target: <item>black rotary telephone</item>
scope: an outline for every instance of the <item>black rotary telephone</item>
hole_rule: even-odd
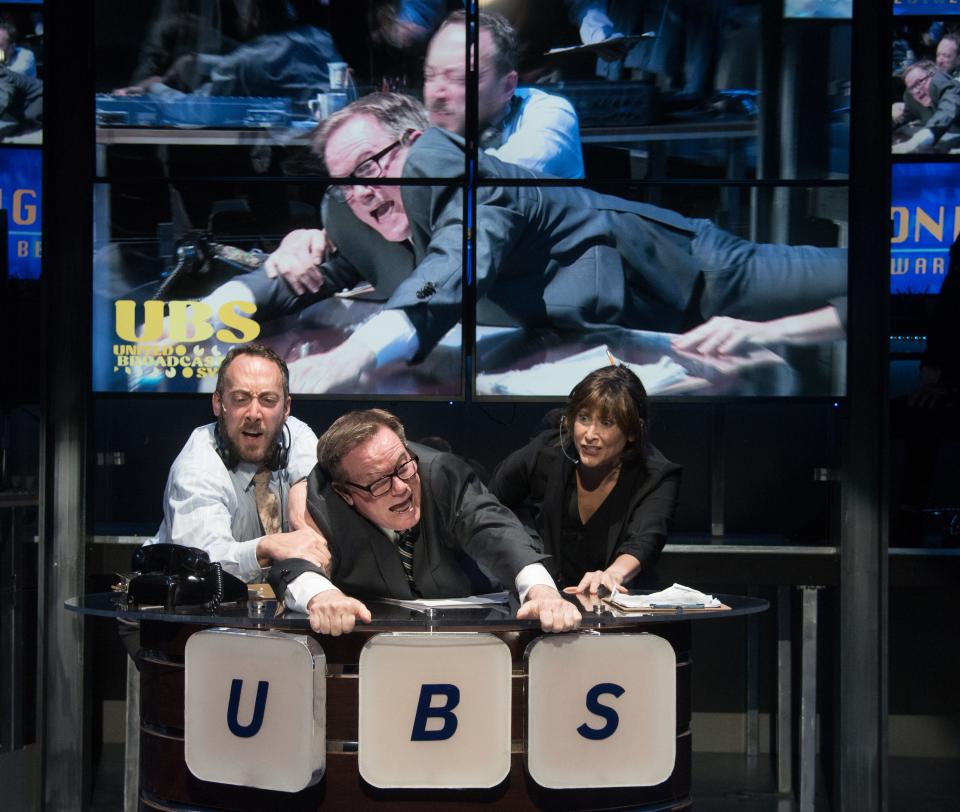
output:
[[[129,603],[145,605],[161,605],[170,610],[180,606],[202,606],[215,611],[222,602],[245,602],[247,598],[247,586],[243,581],[223,571],[219,562],[211,563],[205,550],[174,544],[154,544],[142,547],[135,552],[132,559],[133,574],[127,590]]]

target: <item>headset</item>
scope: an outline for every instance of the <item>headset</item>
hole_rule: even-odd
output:
[[[560,445],[561,453],[571,462],[575,465],[579,465],[580,461],[579,457],[571,457],[569,453],[567,452],[564,437],[564,430],[566,426],[566,416],[564,415],[560,420],[559,428],[560,432]]]
[[[288,463],[290,446],[292,441],[289,428],[285,420],[282,428],[280,438],[267,455],[263,462],[264,466],[270,470],[275,471],[286,467]],[[215,422],[214,434],[217,453],[227,469],[233,471],[241,461],[235,452],[226,441],[220,430],[220,419]],[[227,413],[226,405],[221,402],[220,408],[223,415]]]

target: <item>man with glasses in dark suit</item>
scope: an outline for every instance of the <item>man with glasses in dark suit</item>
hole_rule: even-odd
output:
[[[403,424],[390,412],[375,409],[346,413],[332,424],[318,442],[318,466],[308,485],[308,511],[329,541],[331,562],[328,573],[308,561],[297,559],[275,562],[270,578],[278,597],[288,608],[308,613],[313,630],[334,636],[351,632],[357,620],[370,623],[371,614],[361,600],[385,597],[403,599],[460,597],[488,592],[501,586],[515,590],[521,600],[517,618],[539,620],[544,631],[568,631],[579,625],[580,612],[560,595],[542,562],[546,558],[517,518],[484,487],[470,466],[458,458],[406,440]]]
[[[930,149],[947,134],[952,138],[960,136],[960,82],[938,69],[935,63],[930,60],[919,60],[905,70],[903,77],[905,88],[902,101],[893,105],[892,116],[894,125],[913,124],[919,128],[906,139],[892,146],[893,154],[904,154]]]

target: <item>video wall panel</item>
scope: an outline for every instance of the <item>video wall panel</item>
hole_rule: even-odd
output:
[[[799,189],[701,186],[627,186],[605,195],[579,187],[501,187],[482,185],[477,189],[477,287],[476,396],[481,397],[564,397],[587,372],[609,364],[626,363],[636,371],[651,396],[726,396],[843,395],[845,390],[847,258],[843,242],[847,218],[847,195],[845,187]],[[756,213],[772,206],[791,215],[758,231]],[[515,228],[503,228],[505,208],[515,214]]]
[[[39,280],[41,272],[42,238],[41,232],[42,220],[41,192],[42,180],[42,153],[41,149],[0,147],[0,208],[7,210],[8,258],[8,275],[12,278],[28,280]]]
[[[99,183],[95,188],[93,351],[94,390],[105,392],[211,392],[220,360],[233,345],[255,340],[267,343],[289,362],[293,394],[340,394],[367,396],[461,397],[462,393],[462,340],[459,320],[461,261],[452,263],[457,278],[450,281],[456,317],[429,346],[424,342],[411,353],[413,364],[403,354],[411,340],[389,316],[397,301],[417,300],[410,278],[415,254],[406,241],[390,242],[357,219],[339,196],[360,194],[384,222],[391,218],[382,211],[400,203],[399,196],[384,204],[378,192],[365,192],[354,186],[302,183],[212,181],[201,183]],[[404,187],[404,195],[463,199],[459,187]],[[209,212],[198,229],[184,226],[185,210]],[[462,216],[446,230],[454,241],[463,242]],[[363,370],[354,360],[367,351],[375,356]],[[384,196],[401,193],[401,186],[385,188]]]
[[[44,23],[42,11],[35,7],[41,3],[0,3],[0,143],[41,145],[43,133]]]
[[[893,295],[893,318],[896,331],[923,337],[930,331],[932,314],[946,309],[932,307],[933,297],[939,295],[949,268],[950,248],[960,234],[960,226],[957,191],[960,186],[960,6],[954,3],[896,0],[892,3],[893,14],[891,119],[892,123],[891,241],[889,289]]]

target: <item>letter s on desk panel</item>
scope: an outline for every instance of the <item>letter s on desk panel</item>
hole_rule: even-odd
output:
[[[676,755],[676,656],[669,641],[651,634],[625,634],[595,635],[571,634],[540,637],[528,647],[526,655],[528,679],[527,771],[540,786],[555,788],[652,786],[664,782],[673,772]]]

